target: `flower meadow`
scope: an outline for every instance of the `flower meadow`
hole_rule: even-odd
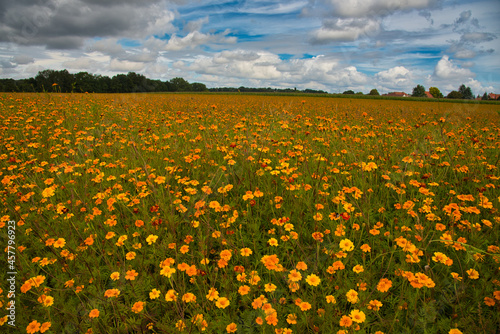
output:
[[[498,333],[500,329],[500,171],[500,106],[495,104],[473,104],[286,96],[184,94],[5,94],[0,96],[0,241],[5,252],[0,261],[2,268],[15,267],[15,295],[9,294],[8,269],[0,273],[0,331],[16,333],[449,333]],[[15,240],[15,260],[7,262],[8,240]],[[15,329],[9,323],[9,302],[15,301]]]

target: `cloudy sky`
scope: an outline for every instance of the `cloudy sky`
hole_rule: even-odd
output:
[[[438,87],[445,94],[463,84],[470,86],[474,94],[500,92],[500,0],[475,1],[453,0],[231,0],[0,0],[0,78],[28,78],[45,69],[66,69],[73,74],[82,71],[109,76],[133,71],[154,79],[168,80],[180,76],[191,82],[203,82],[209,87],[231,86],[322,89],[334,93],[350,89],[367,93],[374,87],[382,93],[392,91],[410,91],[418,84]]]

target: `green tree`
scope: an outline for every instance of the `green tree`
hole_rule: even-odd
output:
[[[487,93],[485,92],[482,97],[481,100],[489,100],[489,97]]]
[[[417,85],[413,90],[412,96],[415,97],[425,97],[425,87],[421,85]]]
[[[190,91],[191,89],[191,85],[185,79],[178,77],[171,79],[170,82],[172,91]]]
[[[346,90],[348,91],[344,91],[343,94],[354,94],[356,93],[352,90]]]
[[[474,99],[474,96],[472,92],[470,87],[466,87],[463,83],[459,88],[459,92],[462,94],[462,98],[465,99]]]
[[[463,97],[461,93],[457,91],[451,91],[447,96],[447,98],[452,99],[462,99]]]
[[[189,90],[197,92],[207,91],[207,89],[206,85],[202,83],[195,82],[191,84],[191,89]]]
[[[368,95],[377,96],[379,96],[380,95],[377,89],[372,89]]]
[[[443,95],[437,87],[430,87],[429,89],[429,93],[435,98],[443,98]]]

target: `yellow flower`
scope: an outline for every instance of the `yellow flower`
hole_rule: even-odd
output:
[[[53,305],[54,298],[50,296],[45,296],[47,295],[43,294],[38,298],[38,302],[42,304],[44,305],[42,306],[48,307]]]
[[[355,290],[351,289],[346,293],[346,297],[348,301],[349,302],[353,304],[357,303],[359,301],[358,294]]]
[[[219,294],[217,290],[213,287],[211,287],[206,296],[207,299],[211,301],[215,300],[219,298]]]
[[[278,242],[277,239],[273,238],[271,238],[268,240],[268,244],[271,246],[276,246],[274,247],[278,246]]]
[[[45,198],[52,197],[55,193],[55,191],[53,187],[49,187],[45,188],[42,192],[42,196]]]
[[[169,301],[176,301],[177,299],[177,292],[175,292],[175,290],[170,289],[172,290],[168,290],[165,296],[165,300],[168,302]]]
[[[276,290],[277,286],[271,283],[267,283],[269,284],[265,284],[265,292],[274,292]]]
[[[309,285],[314,286],[318,286],[320,284],[321,280],[317,275],[313,274],[307,276],[306,281]]]
[[[326,295],[326,299],[327,303],[329,303],[336,304],[336,300],[334,296],[332,295],[328,295],[327,297]]]
[[[154,235],[149,235],[146,239],[147,243],[150,245],[154,243],[155,243],[158,238],[158,236]]]
[[[342,240],[341,240],[339,245],[342,250],[345,251],[352,251],[354,248],[354,244],[348,239],[344,239]]]
[[[56,248],[60,248],[64,247],[64,246],[66,242],[64,238],[59,238],[54,242],[53,246]]]
[[[242,248],[240,251],[241,256],[247,257],[251,255],[253,253],[251,249],[249,248]]]
[[[217,299],[216,306],[219,308],[225,309],[226,307],[230,305],[230,304],[229,300],[225,297],[220,297],[222,298]]]
[[[353,271],[356,273],[360,273],[364,271],[364,269],[362,265],[355,265],[357,266],[353,267]]]
[[[154,289],[149,293],[150,300],[151,299],[155,299],[159,297],[161,293],[160,290]]]
[[[366,317],[364,313],[365,312],[363,312],[359,310],[355,309],[351,311],[350,315],[349,315],[351,319],[355,322],[359,323],[363,323],[365,321]]]
[[[460,330],[456,329],[449,329],[451,330],[447,333],[450,334],[463,334]]]
[[[110,276],[111,279],[114,280],[118,280],[120,276],[120,273],[118,272],[113,272]]]

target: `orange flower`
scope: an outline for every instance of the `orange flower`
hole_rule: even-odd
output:
[[[345,327],[350,327],[352,324],[353,323],[351,318],[345,315],[341,317],[340,322],[339,321],[340,326]]]
[[[311,304],[307,302],[301,302],[299,305],[299,306],[301,310],[302,311],[306,311],[310,309],[311,309]]]
[[[126,274],[125,279],[128,280],[135,280],[138,275],[138,273],[134,270],[130,270],[126,272]]]
[[[232,324],[227,325],[226,329],[227,333],[232,333],[237,331],[237,325],[234,323],[230,323]]]
[[[301,280],[302,278],[302,277],[301,273],[294,269],[292,270],[291,270],[288,276],[288,279],[293,282],[297,282]]]
[[[132,311],[135,313],[139,313],[143,310],[144,306],[145,303],[141,301],[139,301],[135,303],[134,304],[132,307]]]
[[[43,294],[38,298],[38,302],[42,304],[44,305],[42,306],[48,307],[53,305],[54,298],[50,296],[45,296],[47,295]]]
[[[89,316],[91,318],[95,318],[99,317],[100,312],[99,311],[98,309],[94,309],[90,311]]]
[[[192,302],[196,302],[196,296],[194,294],[187,292],[189,293],[185,293],[182,297],[182,301],[186,302],[187,303]]]
[[[119,293],[120,295],[120,290],[116,289],[108,289],[107,291],[106,289],[104,296],[108,298],[114,297],[118,297]]]
[[[450,334],[463,334],[460,330],[456,329],[449,329],[451,330],[447,333]]]
[[[377,290],[381,292],[387,292],[392,286],[392,281],[389,280],[385,278],[382,278],[377,285]]]
[[[248,294],[250,290],[250,287],[246,285],[245,285],[238,287],[238,293],[243,296],[244,295]]]
[[[41,324],[38,321],[34,320],[27,326],[26,330],[28,334],[30,334],[38,332],[40,329]]]
[[[494,306],[496,302],[495,301],[493,298],[489,297],[484,297],[484,303],[488,306]]]
[[[301,261],[297,263],[296,268],[298,270],[307,270],[308,267],[306,263]]]
[[[177,292],[175,292],[175,290],[170,289],[172,290],[168,290],[165,296],[165,300],[168,302],[169,301],[176,301],[177,299]]]
[[[470,279],[478,279],[479,277],[479,273],[474,269],[470,269],[466,271]]]
[[[41,325],[40,330],[40,332],[43,333],[47,331],[48,331],[51,326],[51,322],[45,322]]]

